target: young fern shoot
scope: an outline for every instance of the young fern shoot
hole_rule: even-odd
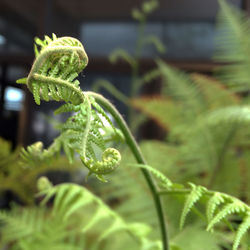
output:
[[[95,174],[98,179],[105,181],[103,175],[110,173],[119,165],[121,158],[119,151],[113,148],[105,148],[105,134],[101,134],[101,130],[104,126],[103,121],[104,118],[109,123],[114,133],[118,134],[116,129],[102,107],[97,104],[94,98],[86,92],[82,92],[79,86],[80,82],[76,79],[78,75],[86,66],[88,62],[88,58],[82,44],[77,39],[69,37],[65,37],[57,38],[54,33],[50,39],[47,35],[43,41],[37,38],[35,40],[35,50],[36,58],[29,74],[27,78],[19,79],[16,83],[22,83],[27,85],[28,89],[32,92],[36,104],[40,105],[41,100],[48,101],[62,101],[67,102],[54,112],[57,114],[71,111],[73,115],[69,117],[65,123],[60,126],[60,134],[48,149],[42,149],[42,143],[39,144],[39,154],[37,154],[37,145],[29,147],[27,151],[23,150],[21,159],[30,163],[36,161],[39,155],[40,160],[45,160],[52,157],[63,149],[70,162],[72,163],[75,153],[78,153],[82,162],[89,170],[89,174]],[[94,147],[102,150],[102,159],[98,160]]]
[[[120,140],[124,138],[126,142],[139,164],[147,164],[135,140],[122,117],[113,105],[102,96],[93,92],[82,92],[79,86],[79,81],[75,79],[81,71],[85,68],[88,62],[88,58],[82,45],[78,40],[70,37],[57,38],[53,33],[52,39],[46,36],[43,41],[37,38],[35,40],[35,51],[36,57],[31,70],[27,78],[19,79],[17,83],[26,84],[33,95],[36,103],[39,105],[41,100],[50,101],[50,100],[67,102],[55,111],[55,114],[69,112],[73,112],[72,116],[68,118],[66,122],[59,127],[61,133],[54,141],[48,149],[43,150],[43,146],[40,142],[33,145],[29,146],[27,150],[23,149],[21,157],[24,162],[31,165],[38,161],[48,160],[63,149],[70,162],[72,162],[75,154],[79,154],[82,162],[89,170],[89,175],[93,174],[102,181],[106,181],[103,176],[115,170],[121,161],[121,156],[118,150],[105,147],[106,137],[111,135],[112,138],[116,137]],[[148,184],[152,194],[157,212],[161,229],[163,250],[169,250],[167,230],[162,206],[160,198],[157,193],[157,186],[153,178],[147,169],[141,168],[143,174]],[[109,111],[112,116],[117,123],[122,133],[116,129],[102,107]],[[102,150],[102,158],[98,159],[96,148]],[[109,130],[104,126],[103,118],[110,124]],[[110,127],[112,130],[113,135],[110,132]]]

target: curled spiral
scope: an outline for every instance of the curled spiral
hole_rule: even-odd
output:
[[[85,157],[84,156],[80,157],[83,163],[90,171],[91,172],[96,174],[99,175],[107,174],[115,170],[120,163],[121,159],[121,155],[120,155],[119,151],[113,148],[108,148],[103,152],[102,156],[102,160],[101,161],[97,161],[93,160],[93,158],[88,159]]]

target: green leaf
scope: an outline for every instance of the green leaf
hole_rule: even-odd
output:
[[[230,215],[234,213],[238,213],[246,211],[246,209],[243,203],[239,201],[235,200],[233,202],[225,205],[213,218],[209,223],[207,227],[207,230],[210,231],[213,229],[214,225],[222,221],[222,219],[223,219]]]
[[[16,83],[21,84],[27,84],[27,77],[23,78],[21,78],[17,80],[16,79]]]
[[[184,225],[186,217],[193,207],[194,207],[195,203],[199,201],[199,200],[202,196],[204,192],[205,188],[200,186],[197,186],[191,183],[188,184],[191,186],[191,191],[188,195],[185,202],[183,210],[181,215],[180,222],[180,228],[182,229]]]
[[[237,250],[240,244],[240,242],[242,238],[247,231],[249,230],[250,226],[250,213],[244,218],[243,222],[242,222],[237,230],[236,236],[235,237],[233,246],[233,250]]]

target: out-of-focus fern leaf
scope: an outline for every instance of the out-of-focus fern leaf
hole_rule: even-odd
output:
[[[183,117],[182,116],[182,107],[171,100],[160,96],[155,96],[151,97],[147,97],[135,98],[130,101],[133,106],[141,111],[151,118],[155,120],[160,126],[167,130],[172,128],[184,121]]]
[[[228,123],[230,125],[229,126],[234,123],[243,125],[250,122],[250,106],[246,106],[234,105],[235,106],[230,106],[223,108],[218,109],[211,112],[207,113],[207,115],[202,117],[201,119],[209,125],[216,125],[224,123]]]
[[[46,202],[55,195],[55,199],[53,209],[53,213],[59,218],[63,218],[63,221],[70,221],[71,217],[78,211],[82,208],[86,208],[90,204],[94,207],[92,216],[89,219],[82,227],[81,231],[86,233],[86,231],[90,229],[97,224],[104,223],[108,218],[109,224],[108,228],[99,236],[99,242],[107,238],[120,231],[124,231],[129,233],[137,239],[138,243],[142,248],[143,243],[147,236],[150,230],[150,227],[144,224],[136,223],[127,223],[123,218],[113,211],[97,197],[85,188],[79,186],[74,184],[62,184],[45,190],[40,193],[45,195],[44,202]]]
[[[250,60],[248,55],[250,54],[250,30],[249,21],[246,14],[241,11],[230,5],[224,0],[219,1],[221,7],[219,16],[218,17],[218,35],[216,41],[216,52],[215,59],[220,62],[229,63],[228,65],[222,66],[219,70],[220,76],[223,81],[231,87],[235,91],[243,91],[249,89],[249,83],[250,75],[249,71],[250,65]]]
[[[220,250],[221,248],[219,244],[221,243],[218,236],[217,235],[211,234],[205,231],[199,223],[192,223],[192,225],[190,225],[184,228],[181,232],[177,233],[175,237],[173,238],[172,242],[176,245],[182,250],[201,250],[199,249],[208,250]]]
[[[186,120],[193,119],[193,117],[201,112],[204,108],[204,104],[202,99],[199,93],[199,88],[194,84],[189,75],[179,70],[173,68],[169,66],[162,61],[158,60],[157,63],[162,74],[164,80],[163,82],[164,86],[162,91],[164,95],[171,96],[175,103],[181,103],[185,108],[185,113],[182,114],[185,116]]]
[[[119,59],[123,59],[125,61],[132,67],[134,67],[137,63],[136,61],[129,53],[122,49],[117,49],[113,51],[109,57],[109,60],[113,63],[117,62]]]
[[[216,109],[221,107],[230,106],[236,104],[238,104],[240,100],[238,96],[234,94],[223,85],[222,83],[215,79],[201,74],[196,73],[192,73],[190,77],[199,88],[200,90],[200,95],[204,98],[204,102],[206,105],[206,110],[211,110]]]
[[[0,149],[1,147],[0,154],[0,169],[3,171],[8,171],[8,167],[12,164],[15,163],[20,150],[20,149],[18,146],[13,152],[12,149],[12,145],[9,141],[4,139],[5,138],[0,137]]]
[[[9,213],[1,211],[0,215],[0,219],[3,224],[3,227],[1,227],[1,244],[5,245],[6,244],[11,243],[14,249],[37,249],[35,250],[50,249],[57,250],[61,249],[74,250],[78,250],[82,249],[84,242],[77,240],[74,235],[74,230],[69,231],[67,228],[70,225],[66,223],[59,220],[59,217],[53,216],[47,211],[41,208],[25,209],[15,208]]]
[[[52,157],[47,158],[45,155],[41,154],[42,150],[42,143],[38,142],[30,146],[25,150],[18,147],[12,151],[11,148],[11,144],[7,141],[1,138],[0,139],[0,149],[1,147],[0,155],[0,183],[1,181],[0,190],[1,192],[10,191],[23,203],[28,204],[34,203],[34,195],[36,191],[36,181],[37,177],[43,174],[47,173],[51,171],[70,171],[72,178],[76,175],[75,173],[80,170],[80,163],[76,162],[73,164],[69,164],[65,157],[61,156],[56,158]]]
[[[159,38],[153,35],[152,35],[145,37],[145,39],[143,41],[143,42],[146,46],[148,44],[153,44],[157,50],[158,52],[162,53],[166,52],[166,49],[164,45]]]

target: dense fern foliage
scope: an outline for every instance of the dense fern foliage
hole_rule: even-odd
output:
[[[216,75],[217,79],[197,74],[187,74],[171,67],[161,61],[157,61],[162,76],[162,94],[158,96],[147,96],[132,99],[130,103],[136,108],[157,122],[167,133],[166,143],[161,143],[164,149],[163,154],[167,155],[167,163],[160,164],[159,158],[154,158],[156,162],[151,161],[164,173],[173,180],[183,183],[192,181],[191,187],[181,217],[181,225],[182,227],[188,210],[199,201],[206,202],[208,211],[213,207],[217,209],[211,213],[207,212],[208,230],[212,230],[214,224],[228,216],[230,222],[234,223],[234,227],[227,223],[231,229],[236,230],[234,220],[239,221],[240,225],[236,234],[233,249],[238,249],[240,237],[249,230],[249,208],[239,200],[233,202],[227,195],[227,199],[220,193],[210,197],[206,188],[201,185],[240,197],[244,201],[250,202],[249,184],[250,180],[249,167],[249,109],[248,105],[249,101],[247,93],[242,96],[234,92],[249,91],[247,76],[249,74],[247,54],[247,38],[250,29],[248,20],[245,15],[228,5],[224,1],[220,1],[221,7],[219,19],[216,59],[228,63],[217,70]],[[164,193],[171,193],[179,199],[186,192],[169,190]],[[246,236],[245,241],[241,247],[245,249],[249,243]],[[201,215],[200,211],[195,208],[194,212]],[[229,216],[236,213],[239,217]],[[173,199],[167,198],[168,204]],[[155,143],[151,142],[153,148]]]
[[[73,176],[79,175],[79,171],[82,170],[79,163],[81,162],[77,161],[70,165],[65,156],[56,157],[48,159],[43,157],[42,150],[42,143],[38,142],[30,146],[28,146],[26,150],[24,148],[18,147],[13,150],[10,142],[0,137],[0,149],[1,147],[0,155],[0,190],[2,195],[7,192],[11,192],[21,203],[30,205],[35,203],[34,196],[37,191],[36,186],[37,178],[42,175],[55,172],[62,173],[70,172],[72,180],[76,178]],[[6,207],[10,204],[5,204]]]
[[[0,220],[4,224],[2,232],[2,244],[9,244],[14,242],[11,249],[49,249],[111,249],[125,249],[128,245],[130,249],[161,249],[159,241],[152,241],[147,236],[151,230],[149,226],[139,223],[128,223],[121,217],[107,206],[100,199],[85,188],[79,186],[74,184],[63,184],[56,186],[52,186],[44,176],[38,180],[38,187],[41,190],[39,196],[44,196],[43,201],[39,208],[27,209],[23,209],[13,208],[12,213],[0,212]],[[110,237],[116,235],[122,235],[127,234],[126,242],[121,242],[110,241]],[[46,203],[53,197],[54,198],[52,210],[46,207]],[[94,240],[88,240],[94,236]]]

